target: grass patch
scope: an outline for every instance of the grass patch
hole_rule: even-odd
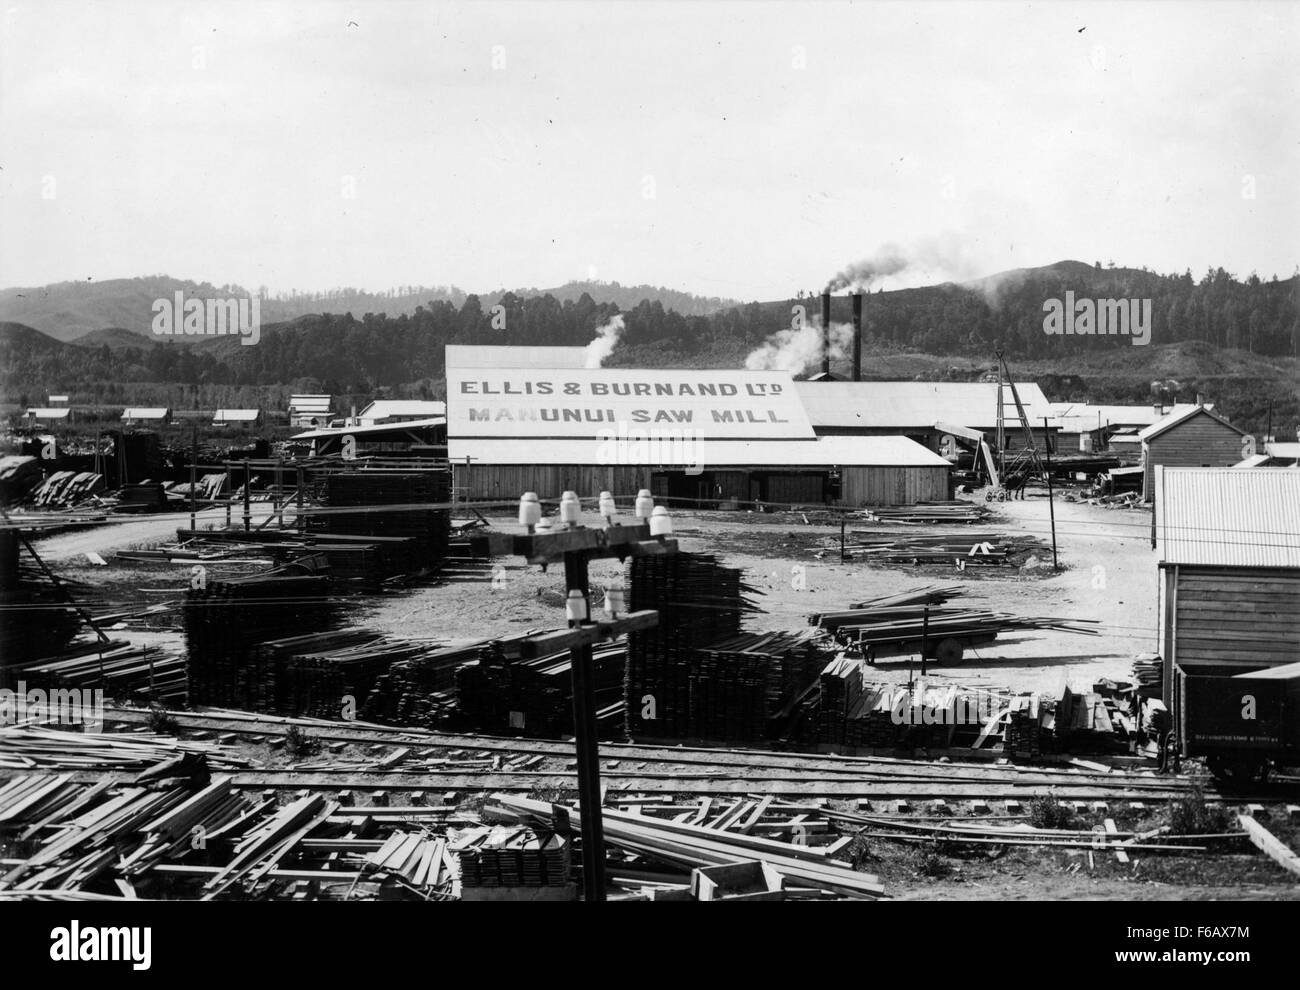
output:
[[[1053,796],[1049,795],[1032,798],[1029,804],[1029,822],[1034,828],[1049,829],[1058,829],[1067,828],[1074,824],[1075,818],[1073,810],[1066,806],[1062,806],[1058,799]]]
[[[285,734],[285,748],[286,752],[296,757],[308,755],[316,751],[317,747],[316,741],[305,732],[300,726],[292,725]]]
[[[1235,817],[1225,806],[1208,804],[1203,789],[1195,785],[1187,795],[1169,803],[1169,824],[1172,834],[1179,835],[1216,834],[1234,830]]]
[[[934,840],[917,845],[911,852],[911,862],[914,872],[921,876],[933,879],[937,879],[949,876],[952,872],[952,866],[945,857],[939,843]]]
[[[150,731],[160,735],[174,736],[179,734],[180,728],[179,722],[157,703],[149,705],[149,713],[147,717],[147,724]]]

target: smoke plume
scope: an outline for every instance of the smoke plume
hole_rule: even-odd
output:
[[[610,356],[624,330],[624,318],[621,314],[615,316],[596,330],[597,337],[585,346],[585,360],[584,367],[588,369],[600,368],[604,360]]]
[[[798,329],[784,329],[774,334],[746,357],[746,368],[750,370],[782,371],[796,374],[820,363],[823,357],[823,342],[820,322],[805,321]],[[835,360],[844,358],[852,344],[853,330],[850,324],[832,322],[830,329],[830,359]]]
[[[953,235],[922,240],[907,249],[893,243],[884,245],[873,256],[849,265],[827,283],[825,291],[835,292],[848,289],[857,292],[865,291],[896,275],[898,282],[906,281],[922,284],[973,278],[979,272],[975,262],[969,255],[964,241]],[[890,288],[904,288],[892,284]]]

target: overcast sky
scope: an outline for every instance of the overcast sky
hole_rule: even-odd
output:
[[[11,3],[3,9],[0,72],[0,286],[156,274],[279,290],[453,283],[469,290],[561,284],[576,277],[660,284],[708,295],[769,299],[820,287],[841,267],[890,243],[921,250],[931,263],[911,281],[1076,259],[1199,273],[1210,265],[1288,277],[1300,258],[1300,3],[892,3],[546,2],[166,3]]]

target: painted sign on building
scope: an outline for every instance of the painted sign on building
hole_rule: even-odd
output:
[[[814,436],[808,417],[788,375],[778,372],[750,372],[730,370],[547,369],[448,368],[448,436],[458,438],[594,438],[610,435],[610,431],[680,430],[713,440],[807,439]]]

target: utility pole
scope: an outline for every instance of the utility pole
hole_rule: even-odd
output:
[[[1045,454],[1046,458],[1046,475],[1049,498],[1049,512],[1051,523],[1051,527],[1054,571],[1059,570],[1056,534],[1054,516],[1054,502],[1050,453],[1050,443],[1045,442],[1048,435],[1048,417],[1044,417]]]
[[[196,481],[197,459],[197,420],[191,420],[192,428],[190,467],[190,531],[197,530],[196,517]]]
[[[605,901],[605,873],[603,827],[601,811],[600,772],[594,692],[592,680],[593,651],[589,642],[571,646],[570,656],[576,755],[581,814],[580,821],[583,846],[583,882],[585,900]],[[583,549],[564,552],[565,585],[570,597],[576,592],[581,595],[583,618],[569,619],[569,626],[573,628],[591,624],[587,554]]]

